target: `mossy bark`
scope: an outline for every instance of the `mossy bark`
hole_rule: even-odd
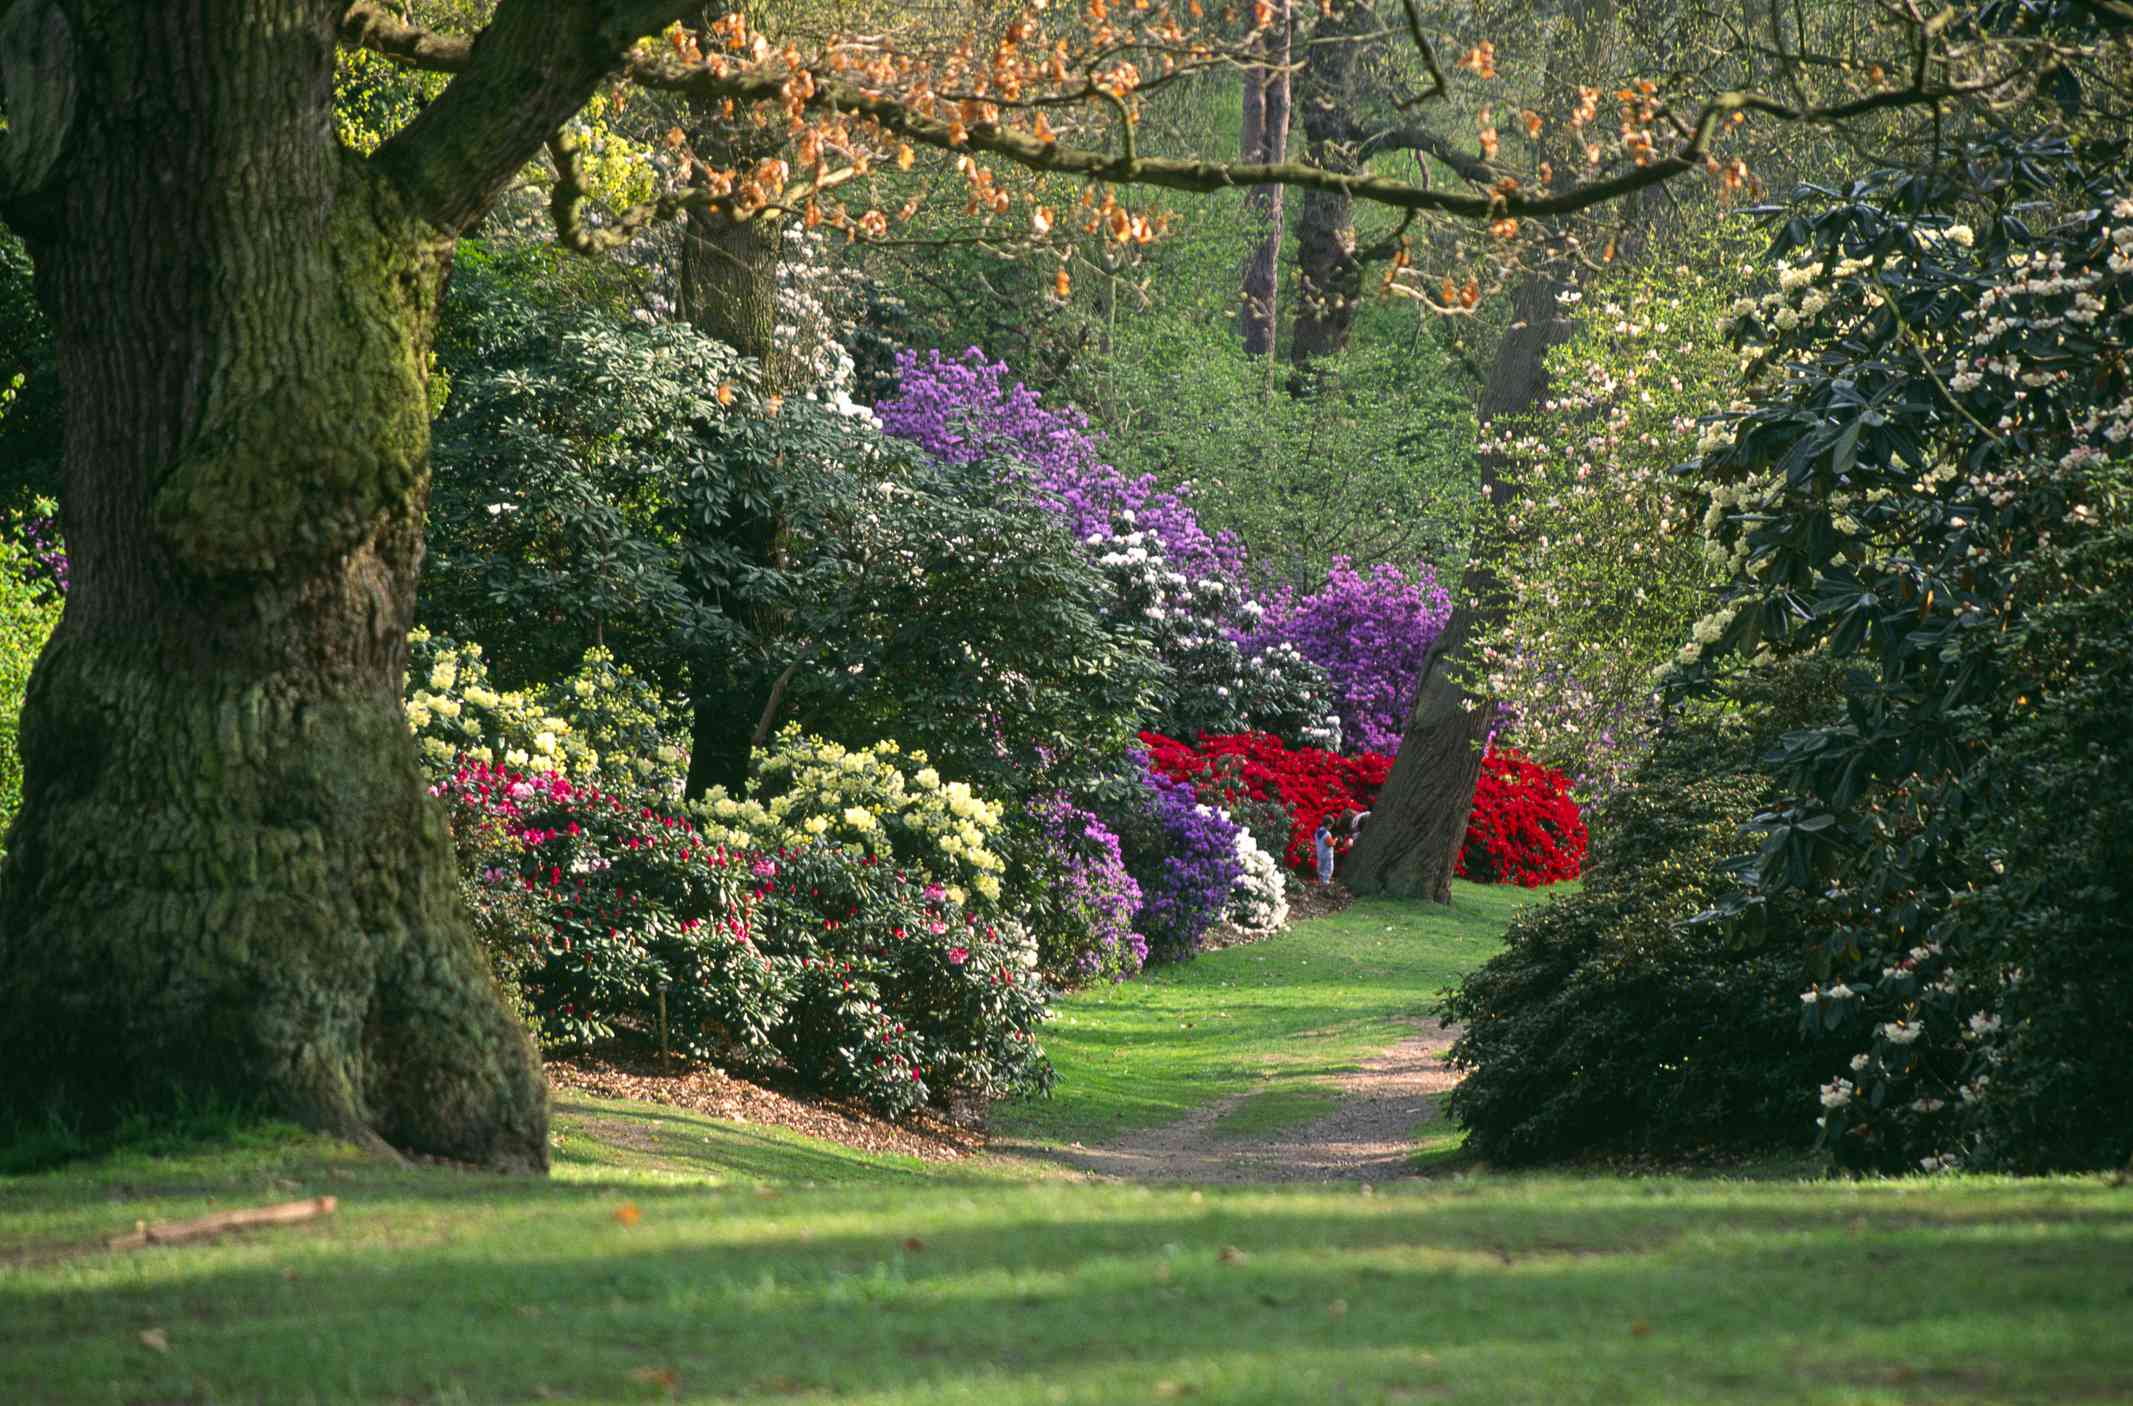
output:
[[[35,671],[22,721],[25,796],[0,873],[0,1102],[18,1117],[56,1106],[91,1122],[179,1095],[263,1100],[305,1123],[365,1142],[516,1169],[547,1166],[547,1096],[536,1053],[501,1001],[461,909],[441,807],[426,794],[400,700],[428,486],[425,366],[452,239],[367,163],[335,148],[329,131],[335,5],[262,1],[203,18],[190,7],[68,5],[75,85],[59,176],[5,210],[31,248],[68,395],[64,512],[74,580],[62,623]]]

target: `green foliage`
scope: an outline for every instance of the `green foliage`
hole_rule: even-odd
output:
[[[1140,633],[1106,618],[1106,578],[1073,543],[1059,516],[1036,505],[994,464],[932,466],[905,482],[883,480],[868,518],[873,540],[839,617],[793,678],[790,709],[811,728],[855,744],[887,735],[925,751],[946,773],[1005,797],[1081,776],[1130,745],[1161,686],[1164,671]]]
[[[1486,521],[1480,550],[1492,558],[1500,585],[1501,626],[1479,651],[1488,694],[1515,710],[1513,742],[1541,761],[1569,772],[1592,794],[1623,783],[1658,723],[1656,680],[1708,608],[1724,573],[1695,524],[1705,508],[1704,492],[1672,471],[1697,449],[1698,417],[1735,393],[1737,358],[1718,328],[1742,281],[1738,241],[1693,228],[1668,244],[1661,259],[1603,275],[1562,296],[1576,331],[1547,356],[1550,398],[1536,411],[1486,426],[1484,447],[1500,452],[1516,495]]]
[[[1105,583],[1056,523],[991,466],[934,467],[831,401],[763,395],[751,364],[684,325],[639,323],[595,296],[551,292],[543,269],[482,257],[455,278],[444,354],[454,390],[438,426],[421,617],[441,633],[483,640],[496,676],[515,685],[560,676],[597,643],[674,695],[741,701],[727,727],[745,733],[770,698],[815,729],[859,745],[890,734],[927,749],[950,774],[1000,791],[1031,784],[1031,774],[1116,753],[1130,738],[1159,674],[1137,637],[1100,619]]]
[[[1466,1026],[1450,1057],[1468,1073],[1451,1097],[1448,1110],[1469,1132],[1469,1147],[1492,1162],[1520,1165],[1611,1151],[1676,1156],[1806,1143],[1812,1135],[1814,1081],[1842,1067],[1839,1052],[1801,1042],[1795,1033],[1797,1004],[1786,987],[1800,964],[1799,939],[1782,921],[1747,939],[1716,924],[1690,922],[1726,889],[1721,865],[1742,849],[1741,827],[1770,797],[1771,779],[1752,760],[1787,731],[1835,705],[1828,671],[1805,667],[1791,670],[1737,706],[1671,722],[1626,785],[1599,805],[1581,891],[1523,912],[1510,926],[1506,950],[1469,975],[1444,1004],[1445,1017]]]
[[[2101,741],[2119,725],[2090,687],[2117,676],[2120,644],[2101,622],[2133,605],[2121,562],[2133,436],[2133,379],[2124,358],[2133,325],[2133,160],[2121,138],[2083,146],[2013,130],[1974,144],[1951,174],[1882,171],[1842,188],[1804,188],[1773,239],[1776,289],[1736,305],[1738,337],[1768,377],[1750,403],[1716,419],[1696,472],[1711,485],[1713,532],[1733,563],[1726,601],[1683,654],[1682,687],[1704,687],[1764,655],[1820,655],[1850,663],[1843,718],[1789,735],[1772,758],[1781,797],[1754,822],[1765,838],[1724,907],[1749,924],[1791,894],[1816,896],[1802,1030],[1851,1042],[1850,1072],[1822,1086],[1829,1149],[1845,1166],[2070,1165],[2080,1155],[2126,1156],[2123,1140],[2018,1132],[2044,1120],[2086,1120],[2097,1111],[2084,1087],[2119,1083],[2123,1023],[2076,1034],[2086,1013],[2116,1008],[2094,989],[2116,979],[2123,830],[2085,828],[2036,788],[2049,776],[2093,794],[2119,763]],[[2015,1100],[1987,1109],[2010,1058]]]
[[[21,241],[0,225],[0,501],[14,502],[26,497],[57,498],[60,488],[64,398],[60,388],[51,329],[36,298],[31,262]]]
[[[18,731],[21,712],[32,669],[62,614],[64,599],[48,582],[35,576],[35,559],[20,538],[18,514],[9,530],[0,530],[0,848],[20,806],[23,775]]]
[[[1105,456],[1127,475],[1154,473],[1164,484],[1193,483],[1195,509],[1208,531],[1231,530],[1251,545],[1255,570],[1299,586],[1321,578],[1333,555],[1346,555],[1364,568],[1377,562],[1456,561],[1462,558],[1475,504],[1471,406],[1461,377],[1434,328],[1358,339],[1348,353],[1316,363],[1308,393],[1292,395],[1265,361],[1248,359],[1235,335],[1210,326],[1204,312],[1157,310],[1138,315],[1120,329],[1111,351],[1074,384],[1073,395],[1107,434]]]

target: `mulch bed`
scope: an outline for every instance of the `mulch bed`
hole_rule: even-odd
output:
[[[1355,902],[1355,896],[1337,881],[1332,885],[1322,887],[1314,883],[1292,884],[1288,892],[1289,925],[1338,913]],[[1270,932],[1249,931],[1219,923],[1208,930],[1202,939],[1201,950],[1218,950],[1245,945],[1279,935],[1289,930],[1287,926]]]
[[[670,1106],[741,1123],[778,1126],[869,1152],[899,1154],[936,1162],[960,1161],[984,1147],[983,1135],[927,1113],[896,1121],[885,1119],[858,1105],[813,1096],[803,1097],[707,1065],[663,1067],[656,1053],[615,1050],[545,1060],[553,1089]]]

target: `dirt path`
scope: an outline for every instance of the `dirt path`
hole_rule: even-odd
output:
[[[1334,1080],[1342,1098],[1336,1109],[1312,1122],[1263,1135],[1237,1136],[1216,1130],[1223,1116],[1251,1096],[1245,1093],[1220,1100],[1174,1123],[1134,1134],[1100,1147],[1046,1147],[997,1139],[989,1145],[993,1153],[1061,1166],[1097,1179],[1218,1183],[1383,1180],[1406,1176],[1417,1124],[1441,1118],[1442,1098],[1459,1080],[1442,1059],[1459,1030],[1429,1021],[1411,1038],[1363,1063],[1357,1071]]]

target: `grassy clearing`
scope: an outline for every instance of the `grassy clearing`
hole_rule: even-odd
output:
[[[0,1268],[0,1401],[412,1402],[743,1400],[1034,1403],[1203,1399],[1227,1402],[1992,1402],[2120,1399],[2133,1388],[2133,1345],[2122,1329],[2133,1273],[2133,1197],[2097,1181],[1834,1184],[1543,1178],[1419,1182],[1380,1190],[1146,1188],[1001,1181],[854,1155],[663,1109],[643,1149],[601,1140],[622,1114],[599,1106],[565,1120],[570,1155],[550,1182],[373,1166],[331,1145],[284,1131],[182,1156],[126,1157],[0,1184],[0,1244],[75,1239],[127,1229],[135,1219],[325,1192],[342,1200],[325,1222],[214,1243]]]
[[[544,1181],[379,1165],[288,1128],[256,1127],[207,1142],[150,1144],[46,1173],[0,1178],[0,1402],[373,1403],[763,1401],[890,1403],[1339,1402],[1999,1404],[2133,1398],[2133,1194],[2098,1179],[1925,1181],[1856,1185],[1788,1179],[1446,1175],[1376,1189],[1147,1187],[1018,1180],[1000,1165],[945,1166],[862,1152],[694,1113],[565,1094],[558,1102],[556,1176]],[[1148,984],[1067,1002],[1060,1065],[1069,1085],[1127,1062],[1154,1088],[1063,1098],[1055,1131],[1155,1120],[1238,1088],[1264,1088],[1255,1117],[1297,1114],[1316,1077],[1401,1034],[1396,1022],[1495,941],[1476,909],[1523,896],[1464,893],[1465,912],[1419,920],[1376,904]],[[340,1198],[337,1215],[297,1227],[141,1252],[23,1253],[88,1243],[150,1221],[322,1193]],[[1417,1162],[1458,1167],[1457,1138],[1428,1135]]]
[[[1460,883],[1449,908],[1367,899],[1332,917],[1312,920],[1275,939],[1217,952],[1129,984],[1080,992],[1062,1004],[1044,1039],[1060,1076],[1052,1099],[996,1109],[992,1126],[1006,1135],[1053,1143],[1098,1143],[1125,1132],[1173,1121],[1208,1101],[1257,1090],[1269,1078],[1305,1082],[1350,1070],[1360,1058],[1399,1041],[1445,986],[1495,951],[1512,912],[1546,894]]]

